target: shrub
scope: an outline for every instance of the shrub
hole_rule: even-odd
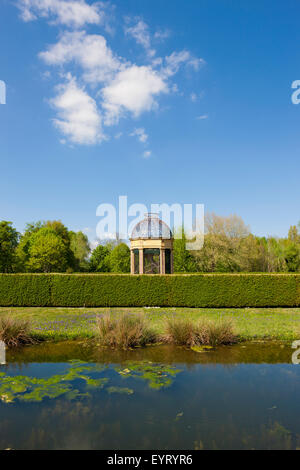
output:
[[[144,317],[140,315],[122,314],[117,316],[110,313],[102,316],[97,319],[97,330],[101,346],[125,349],[133,348],[139,346],[144,346],[147,344],[155,342],[156,338],[156,334],[154,332],[148,325]]]
[[[36,342],[33,338],[31,334],[31,325],[29,320],[21,319],[17,319],[7,315],[8,316],[0,316],[0,340],[4,342],[8,347],[15,347],[27,344],[33,344]]]
[[[196,334],[195,325],[192,321],[188,319],[178,318],[167,318],[165,324],[165,335],[163,335],[163,340],[170,343],[182,346],[186,346],[190,347],[196,345]]]

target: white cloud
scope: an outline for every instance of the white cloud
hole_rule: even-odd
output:
[[[145,129],[143,128],[137,128],[129,135],[135,137],[136,136],[141,143],[146,143],[148,140],[148,136],[145,132]]]
[[[202,99],[205,95],[205,93],[203,89],[200,93],[191,92],[190,97],[191,101],[195,102]]]
[[[87,82],[96,83],[108,80],[113,77],[113,73],[120,69],[121,65],[119,60],[107,45],[106,39],[100,35],[89,35],[84,31],[74,32],[65,32],[56,44],[52,45],[45,51],[40,53],[39,56],[43,61],[49,65],[63,65],[72,61],[81,66],[84,70],[84,78]]]
[[[196,118],[198,120],[203,120],[208,119],[208,115],[201,115]]]
[[[145,151],[143,154],[143,158],[147,159],[151,157],[152,153],[151,151]]]
[[[141,66],[133,65],[119,72],[111,83],[102,90],[103,102],[103,107],[106,111],[105,122],[106,125],[112,125],[117,123],[122,115],[129,111],[134,117],[138,117],[142,112],[154,109],[157,105],[155,97],[163,93],[168,93],[169,89],[167,84],[163,77],[149,66]]]
[[[171,34],[169,30],[160,30],[158,31],[154,34],[154,38],[160,41],[162,41],[168,38]]]
[[[53,123],[70,142],[77,144],[91,145],[100,142],[105,138],[102,132],[101,117],[98,111],[96,103],[93,98],[88,95],[86,91],[78,86],[75,79],[69,76],[67,82],[57,87],[58,95],[51,100],[51,104],[56,110],[58,114],[58,118],[54,119]]]
[[[164,68],[166,76],[172,76],[178,72],[181,65],[185,64],[190,66],[196,70],[198,70],[201,65],[206,64],[204,60],[200,58],[194,58],[188,50],[184,50],[179,52],[173,52],[169,57],[168,55],[165,59],[166,64],[165,69]]]
[[[84,0],[17,0],[17,5],[21,12],[21,17],[25,22],[35,20],[39,17],[45,17],[43,18],[53,19],[55,23],[63,24],[68,26],[81,27],[87,24],[100,24],[104,18],[100,8],[101,3],[97,2],[91,5],[90,5]]]
[[[131,36],[135,39],[137,43],[143,46],[147,52],[149,56],[153,57],[154,56],[156,51],[152,49],[151,48],[151,39],[148,25],[144,22],[140,20],[133,26],[129,26],[125,28],[125,32],[126,34]]]
[[[63,142],[67,141],[80,144],[95,144],[105,139],[102,127],[116,125],[122,117],[139,117],[142,113],[154,110],[158,107],[158,100],[165,93],[179,93],[177,85],[171,78],[178,72],[181,67],[188,66],[196,70],[205,61],[196,58],[187,50],[172,53],[164,58],[160,57],[154,58],[155,52],[152,48],[151,40],[162,40],[170,33],[159,31],[152,36],[146,23],[140,19],[135,19],[135,23],[128,19],[125,30],[126,34],[132,36],[147,52],[147,65],[132,63],[114,53],[102,34],[88,34],[85,30],[64,31],[56,43],[48,46],[39,56],[47,65],[59,67],[59,74],[73,71],[67,82],[58,87],[56,97],[50,101],[59,115],[53,120],[54,124],[63,134]],[[79,28],[91,24],[102,24],[105,29],[105,5],[100,2],[89,3],[88,0],[16,0],[24,20],[29,21],[42,17],[63,25]],[[135,135],[141,143],[147,143],[148,136],[143,128],[138,128],[130,135]],[[152,154],[148,150],[144,155],[147,159]],[[80,87],[78,83],[85,84],[88,88]],[[121,134],[116,134],[114,138],[119,138]]]

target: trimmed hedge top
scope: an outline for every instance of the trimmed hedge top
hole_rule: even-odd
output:
[[[7,306],[32,307],[36,306],[69,307],[142,307],[146,306],[173,307],[205,307],[209,308],[230,307],[300,307],[300,274],[263,274],[194,274],[172,275],[150,275],[88,274],[0,274],[0,306]]]

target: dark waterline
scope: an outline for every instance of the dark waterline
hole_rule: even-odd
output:
[[[203,449],[300,449],[300,366],[291,364],[293,350],[290,344],[270,343],[247,343],[198,353],[182,348],[159,346],[125,352],[102,350],[88,342],[69,342],[55,344],[49,343],[8,352],[6,366],[0,366],[0,449]]]

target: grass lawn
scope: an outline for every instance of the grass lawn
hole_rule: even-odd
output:
[[[162,333],[164,329],[164,318],[168,315],[189,318],[196,322],[199,318],[214,320],[220,318],[232,318],[235,329],[241,340],[275,340],[292,341],[300,338],[300,308],[257,308],[235,309],[202,309],[180,308],[76,308],[53,308],[49,307],[39,308],[0,308],[0,315],[10,314],[16,317],[31,319],[34,332],[44,339],[60,340],[69,339],[90,338],[94,337],[95,317],[109,311],[116,314],[123,312],[134,313],[144,313],[158,332]]]

